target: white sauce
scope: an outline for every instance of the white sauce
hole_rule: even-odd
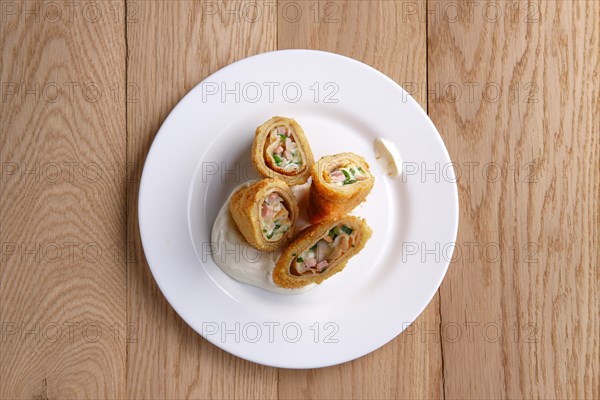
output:
[[[384,138],[377,138],[374,142],[374,148],[376,159],[381,160],[382,163],[389,176],[394,178],[399,176],[401,171],[402,161],[400,157],[399,153],[395,145],[390,141]]]
[[[213,259],[218,266],[227,274],[234,279],[275,293],[290,294],[297,294],[305,292],[314,288],[317,284],[311,284],[299,289],[289,289],[276,286],[272,278],[272,272],[281,253],[281,249],[270,253],[257,250],[246,242],[243,236],[238,230],[229,210],[231,195],[222,207],[214,223],[211,236],[211,241],[216,244]],[[309,187],[309,183],[302,185],[294,186],[292,190],[299,202],[304,201]],[[301,213],[296,224],[296,232],[308,225]],[[257,181],[249,181],[237,187],[231,194],[242,188],[250,185]]]

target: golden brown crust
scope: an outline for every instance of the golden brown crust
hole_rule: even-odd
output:
[[[367,196],[370,192],[374,184],[374,178],[369,170],[369,166],[364,158],[353,153],[342,153],[340,154],[322,157],[317,163],[313,164],[311,171],[312,181],[308,197],[308,207],[307,211],[310,221],[314,224],[318,222],[348,213],[361,203]],[[351,163],[361,166],[370,176],[367,180],[356,182],[352,184],[338,187],[326,182],[323,175],[325,171],[340,166],[347,165]]]
[[[299,288],[307,285],[313,283],[319,284],[326,279],[343,270],[349,259],[362,250],[371,236],[372,232],[371,228],[367,225],[365,220],[354,216],[343,216],[336,218],[327,220],[315,225],[306,228],[298,234],[298,236],[283,249],[282,253],[277,262],[272,274],[273,280],[277,286],[285,288]],[[297,276],[290,274],[290,268],[291,264],[298,255],[322,238],[327,235],[330,229],[340,224],[345,224],[357,232],[356,240],[354,247],[350,248],[342,257],[328,267],[326,271],[321,274]]]
[[[305,183],[310,175],[311,168],[314,162],[314,157],[303,130],[300,126],[294,119],[285,117],[275,116],[270,119],[256,129],[255,137],[253,142],[252,151],[252,161],[259,174],[263,177],[281,179],[291,186]],[[305,163],[299,171],[283,173],[273,170],[267,163],[265,157],[265,150],[268,143],[266,142],[271,131],[280,126],[291,127],[294,131],[296,142],[300,151],[304,157]]]
[[[299,211],[296,199],[293,193],[289,187],[284,181],[277,179],[263,179],[249,186],[240,189],[233,194],[230,201],[230,212],[238,228],[248,243],[254,247],[262,251],[271,252],[281,247],[290,240],[293,235],[295,224]],[[288,210],[291,223],[290,229],[277,241],[270,241],[265,238],[261,229],[261,223],[259,218],[260,212],[260,208],[266,196],[274,190],[276,190],[279,195],[283,198],[285,207]]]

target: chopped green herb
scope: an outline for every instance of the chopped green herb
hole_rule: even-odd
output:
[[[309,248],[309,250],[315,250],[317,247],[317,243],[314,244],[314,245]]]
[[[266,233],[268,231],[266,230],[268,229],[264,228],[263,227],[262,232]]]
[[[338,231],[336,226],[329,231],[328,236],[329,236],[333,239],[335,239],[338,235]]]
[[[277,154],[273,153],[273,158],[276,164],[277,165],[279,166],[280,165],[282,161],[281,156],[280,158]]]
[[[351,235],[353,231],[354,230],[346,225],[342,225],[341,228],[342,231],[348,235]]]
[[[364,171],[363,170],[360,166],[356,169],[359,169],[357,170],[364,173]]]
[[[296,260],[297,263],[302,263],[304,261],[302,257],[298,257]]]
[[[343,169],[341,170],[345,177],[345,179],[343,183],[343,185],[351,184],[357,181],[357,180],[352,177],[351,177],[349,173]]]
[[[281,141],[284,142],[285,142],[286,138],[287,138],[286,135],[282,134],[278,134],[278,137],[279,135]]]
[[[353,168],[350,168],[350,171],[353,176],[356,172]]]

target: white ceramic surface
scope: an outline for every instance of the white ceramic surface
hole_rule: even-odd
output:
[[[266,365],[291,368],[323,367],[355,359],[377,349],[398,335],[421,313],[437,290],[447,270],[458,228],[458,194],[449,155],[436,129],[424,111],[399,85],[378,71],[353,59],[330,53],[307,50],[284,50],[257,55],[232,64],[216,72],[189,92],[172,111],[157,134],[145,162],[139,194],[139,223],[144,251],[155,280],[171,306],[195,330],[217,346],[242,358]],[[255,128],[273,115],[294,117],[304,129],[316,159],[324,155],[350,151],[365,156],[376,177],[376,184],[368,199],[354,212],[366,218],[374,233],[364,250],[350,261],[346,269],[309,292],[296,295],[276,294],[232,280],[212,261],[210,239],[212,226],[220,207],[234,187],[257,176],[250,163],[250,150]],[[400,178],[390,179],[374,156],[373,143],[377,137],[385,137],[397,146],[405,168]],[[237,250],[238,257],[253,256]]]

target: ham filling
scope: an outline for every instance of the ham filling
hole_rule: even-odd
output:
[[[331,265],[345,254],[350,248],[355,246],[357,233],[354,229],[344,224],[340,224],[330,229],[327,235],[320,239],[314,244],[295,258],[292,262],[290,270],[292,274],[296,276],[323,274]]]
[[[338,166],[333,170],[325,174],[325,180],[329,183],[335,186],[339,187],[355,183],[355,182],[367,180],[369,177],[368,173],[361,167],[354,164],[350,164],[343,167]]]
[[[267,161],[273,169],[289,172],[301,170],[304,163],[302,154],[295,139],[294,131],[291,127],[279,126],[271,132],[268,139],[267,155]]]
[[[285,206],[283,198],[276,192],[274,191],[266,196],[261,206],[260,214],[261,218],[262,233],[266,240],[273,241],[278,241],[290,228],[291,224],[289,212]]]

